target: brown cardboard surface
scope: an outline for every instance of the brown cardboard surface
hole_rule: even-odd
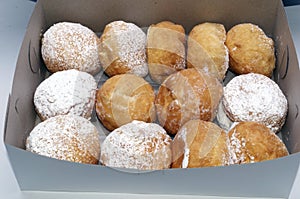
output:
[[[37,4],[32,16],[19,54],[9,106],[5,132],[5,141],[11,162],[21,189],[26,190],[79,191],[90,191],[128,193],[185,194],[231,196],[264,197],[287,197],[292,186],[299,164],[300,152],[299,139],[300,119],[297,114],[300,106],[300,95],[298,89],[300,78],[298,63],[294,46],[292,41],[284,11],[280,0],[241,1],[229,0],[225,1],[213,0],[204,0],[200,1],[190,0],[146,0],[142,1],[136,0],[127,1],[117,0],[66,0],[62,1],[58,0],[47,1],[41,0]],[[228,31],[233,25],[243,22],[251,22],[258,25],[270,36],[275,40],[277,61],[274,77],[287,97],[289,104],[289,111],[287,121],[282,131],[283,139],[292,155],[274,160],[260,163],[224,167],[189,169],[170,169],[166,170],[140,173],[135,171],[115,169],[96,165],[87,165],[55,160],[37,155],[24,150],[24,140],[35,124],[36,118],[32,100],[33,94],[38,84],[44,79],[46,71],[40,55],[40,44],[41,34],[54,23],[61,21],[69,21],[78,22],[89,27],[96,32],[101,32],[106,24],[119,19],[135,23],[141,27],[145,27],[163,20],[169,20],[183,25],[188,33],[194,25],[203,22],[214,22],[223,23]]]

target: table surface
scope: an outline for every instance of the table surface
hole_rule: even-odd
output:
[[[29,19],[34,8],[35,3],[27,0],[0,0],[1,4],[0,9],[0,61],[0,82],[1,80],[0,89],[0,138],[4,137],[3,136],[4,122],[8,97],[11,89],[16,62],[18,54],[26,29]],[[40,192],[22,192],[19,188],[8,159],[6,150],[2,139],[0,139],[0,192],[1,198],[18,199],[28,199],[37,198],[41,199],[60,198],[66,199],[83,198],[98,198],[101,196],[107,198],[176,198],[176,196],[147,195],[121,194],[88,193],[70,193]],[[298,59],[300,58],[300,6],[292,6],[285,8],[297,53]],[[291,199],[296,199],[300,198],[300,172],[299,170],[289,197]],[[195,196],[181,196],[181,198],[200,198]],[[217,198],[215,197],[199,197],[202,198]]]

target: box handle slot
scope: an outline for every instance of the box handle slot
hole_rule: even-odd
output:
[[[39,68],[38,64],[32,65],[31,57],[32,53],[31,54],[31,49],[33,49],[33,53],[36,60],[37,58],[37,54],[35,48],[31,48],[31,40],[29,41],[28,52],[28,61],[30,68],[33,73],[39,73],[40,71],[40,66]],[[36,67],[33,67],[34,66]]]
[[[15,103],[14,107],[17,114],[19,114],[18,105],[19,99],[21,98],[17,98],[15,102]]]
[[[296,119],[297,119],[299,111],[299,108],[297,104],[295,104],[296,111],[295,118]]]
[[[287,45],[283,54],[280,65],[279,70],[278,77],[279,75],[280,79],[285,79],[287,75],[289,67],[289,46]]]

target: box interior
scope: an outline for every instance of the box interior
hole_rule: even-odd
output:
[[[85,1],[77,0],[54,0],[50,1],[40,0],[37,4],[30,20],[26,34],[18,58],[12,91],[10,97],[6,122],[4,138],[12,164],[21,188],[27,190],[85,191],[141,193],[187,194],[233,196],[287,197],[299,166],[300,136],[298,132],[300,125],[298,114],[300,103],[300,95],[297,89],[300,79],[299,69],[294,45],[289,30],[283,6],[280,0],[243,1],[227,0],[229,1],[207,0],[198,1],[190,0],[146,0],[142,1],[136,0],[127,1],[117,0],[89,0]],[[34,126],[36,119],[36,115],[33,104],[33,95],[36,88],[45,77],[47,71],[43,63],[40,52],[41,36],[52,24],[63,21],[68,21],[81,23],[96,32],[101,32],[106,24],[116,20],[122,20],[134,23],[141,27],[147,27],[152,24],[165,20],[169,20],[184,26],[187,35],[193,26],[203,22],[223,23],[227,31],[233,26],[239,23],[250,22],[258,25],[275,41],[276,51],[276,69],[274,73],[274,78],[281,88],[288,99],[289,109],[287,120],[282,131],[282,138],[292,155],[275,160],[247,165],[237,165],[225,167],[190,169],[173,169],[143,173],[123,172],[98,165],[84,165],[51,159],[24,151],[24,141]],[[45,177],[50,180],[46,182],[39,183]],[[257,185],[258,180],[263,184]],[[93,175],[99,177],[91,179]],[[77,182],[78,178],[83,180]],[[255,189],[250,190],[244,187]],[[225,177],[220,179],[220,175]]]

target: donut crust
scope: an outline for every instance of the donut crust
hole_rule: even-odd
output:
[[[234,128],[230,130],[228,134],[231,147],[232,155],[232,160],[234,164],[239,164],[252,163],[279,158],[288,155],[288,151],[286,147],[282,141],[271,131],[264,125],[256,122],[239,122]]]
[[[149,71],[150,76],[152,80],[160,84],[171,74],[177,71],[181,70],[185,68],[185,47],[186,43],[185,36],[185,32],[184,27],[180,25],[169,21],[163,21],[157,24],[153,24],[149,27],[147,37],[147,55]]]
[[[176,134],[180,127],[186,122],[192,119],[201,119],[207,121],[212,121],[216,114],[216,110],[223,93],[223,89],[222,86],[217,79],[207,75],[196,69],[192,68],[190,69],[185,69],[171,75],[163,82],[158,91],[155,102],[159,123],[165,128],[168,133],[172,134]]]
[[[109,130],[113,130],[121,126],[134,120],[138,120],[148,122],[153,122],[156,118],[154,102],[155,98],[155,94],[153,89],[151,85],[142,78],[132,74],[123,74],[114,76],[108,79],[98,90],[96,94],[96,112],[98,117],[104,126]]]
[[[217,78],[221,81],[225,78],[225,75],[229,66],[228,67],[229,57],[228,50],[225,44],[226,36],[226,30],[222,24],[214,23],[210,23],[208,22],[197,25],[193,28],[189,34],[188,38],[187,61],[187,68],[197,68],[198,70],[202,70]]]
[[[226,44],[229,50],[229,54],[230,56],[229,60],[230,66],[230,70],[238,74],[257,73],[262,74],[266,76],[271,77],[273,71],[275,67],[275,55],[274,42],[271,38],[267,37],[262,29],[256,25],[249,23],[245,23],[243,24],[239,24],[233,27],[228,31],[226,39]]]
[[[199,120],[191,120],[186,123],[182,127],[176,135],[173,141],[172,148],[173,155],[172,168],[194,168],[201,167],[220,166],[224,166],[228,164],[228,160],[229,154],[227,143],[227,136],[225,132],[219,127],[215,123]]]

